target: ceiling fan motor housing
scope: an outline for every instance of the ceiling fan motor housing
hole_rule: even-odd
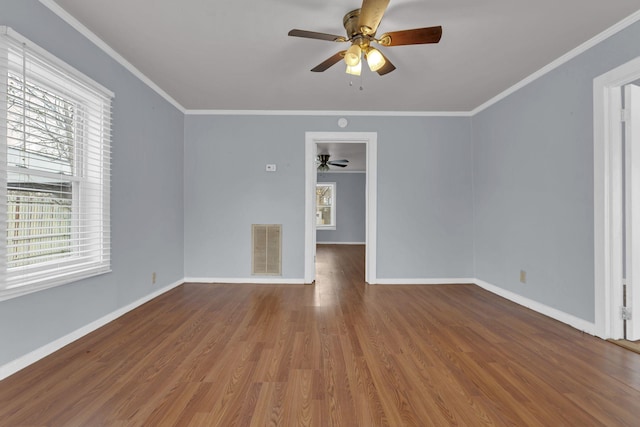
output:
[[[358,45],[362,50],[369,46],[371,41],[374,40],[375,32],[365,33],[359,25],[360,9],[356,9],[344,15],[343,24],[349,39],[352,43]]]
[[[355,36],[361,33],[359,26],[358,27],[360,13],[360,9],[355,9],[345,15],[343,20],[343,24],[347,34],[351,40]]]
[[[289,32],[289,36],[301,37],[336,42],[350,42],[352,46],[337,53],[310,70],[314,72],[322,72],[344,59],[349,74],[360,75],[360,61],[363,55],[370,69],[382,76],[397,68],[377,49],[372,47],[371,43],[376,43],[386,47],[391,46],[438,43],[442,34],[442,27],[438,26],[396,31],[385,33],[378,40],[375,35],[390,0],[362,0],[361,8],[350,11],[343,17],[343,24],[348,37],[303,30],[294,29]]]

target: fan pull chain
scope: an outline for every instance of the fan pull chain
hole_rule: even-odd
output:
[[[364,90],[363,80],[363,76],[361,74],[360,76],[360,81],[359,90],[362,91]],[[350,80],[349,82],[349,86],[352,87],[354,86],[353,81],[354,80]]]

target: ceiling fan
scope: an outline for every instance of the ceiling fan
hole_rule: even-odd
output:
[[[370,45],[374,42],[384,47],[404,45],[438,43],[442,34],[442,27],[438,26],[398,31],[385,33],[376,39],[376,31],[390,0],[363,0],[361,8],[347,13],[342,20],[348,37],[296,29],[291,30],[287,35],[291,36],[338,42],[348,42],[352,45],[347,49],[337,53],[313,68],[311,72],[323,72],[344,58],[347,68],[346,72],[353,75],[360,75],[362,64],[361,58],[363,55],[372,72],[376,72],[380,75],[384,75],[392,71],[396,68],[379,50]]]
[[[317,156],[317,160],[319,164],[317,170],[320,172],[325,172],[330,170],[329,165],[343,168],[346,167],[350,160],[344,159],[330,161],[330,154],[321,154]]]

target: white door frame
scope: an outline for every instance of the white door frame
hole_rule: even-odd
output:
[[[622,130],[621,116],[622,112],[621,87],[640,78],[640,57],[639,57],[594,79],[593,86],[594,108],[594,257],[595,303],[595,334],[604,339],[619,339],[623,337],[623,322],[620,315],[620,307],[622,302],[623,254],[622,244],[623,222]]]
[[[313,283],[315,276],[316,232],[315,199],[317,175],[316,159],[318,143],[366,143],[366,184],[365,251],[365,281],[370,284],[375,284],[377,279],[376,269],[377,239],[377,132],[305,132],[305,251],[304,282],[308,284]]]
[[[640,148],[637,143],[640,136],[640,87],[633,84],[624,85],[625,135],[624,140],[625,162],[625,218],[626,256],[625,281],[626,285],[626,306],[637,312],[640,308],[640,163]],[[632,341],[640,340],[640,316],[636,315],[626,321],[625,339]]]

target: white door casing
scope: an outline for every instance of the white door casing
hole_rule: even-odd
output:
[[[594,298],[594,334],[604,339],[612,338],[617,339],[623,338],[624,325],[620,313],[622,300],[623,260],[623,191],[622,115],[622,97],[621,87],[640,78],[640,56],[594,79],[593,85],[594,115],[594,279]]]
[[[365,281],[370,284],[375,284],[377,279],[376,271],[377,235],[377,132],[305,132],[305,229],[304,282],[308,284],[313,283],[315,276],[316,231],[315,222],[315,191],[317,178],[316,161],[318,143],[366,143],[366,187],[365,246]]]
[[[626,322],[626,339],[633,341],[640,340],[640,87],[633,85],[626,85],[624,89],[625,97],[625,107],[624,111],[625,127],[625,207],[626,211],[625,220],[626,246],[626,307],[631,309],[632,317]]]

